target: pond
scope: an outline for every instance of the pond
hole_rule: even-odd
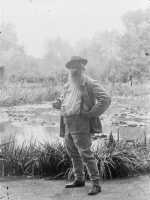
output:
[[[35,105],[31,105],[17,106],[6,108],[0,108],[0,133],[1,143],[5,143],[6,142],[11,138],[15,137],[18,144],[20,144],[25,141],[28,143],[32,140],[33,141],[35,140],[41,142],[50,141],[59,137],[59,111],[53,110],[51,104],[48,104],[44,103],[46,104]]]
[[[39,104],[14,106],[10,107],[0,107],[0,143],[4,143],[8,141],[10,137],[15,137],[18,144],[22,144],[25,140],[28,144],[31,140],[35,140],[41,142],[50,141],[55,140],[59,138],[59,111],[52,108],[52,102],[46,103]],[[141,109],[137,109],[136,103],[133,102],[133,99],[127,101],[127,98],[126,100],[114,98],[112,104],[108,110],[101,117],[103,127],[103,131],[107,136],[112,130],[114,135],[117,139],[117,128],[121,126],[129,128],[127,129],[120,129],[124,131],[121,132],[120,139],[127,132],[128,137],[131,138],[136,135],[139,129],[136,127],[142,127],[147,133],[147,137],[150,138],[150,110],[146,109],[145,110]]]

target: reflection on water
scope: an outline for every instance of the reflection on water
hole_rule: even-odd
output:
[[[51,103],[45,103],[38,105],[28,105],[9,107],[0,107],[0,144],[8,141],[10,137],[15,137],[18,144],[22,144],[25,140],[28,144],[31,140],[35,140],[41,142],[57,140],[56,139],[59,135],[59,111],[53,109]],[[122,126],[120,133],[120,138],[126,136],[129,138],[134,138],[138,133],[138,137],[142,135],[145,130],[149,139],[150,137],[150,109],[138,109],[128,105],[124,103],[118,103],[118,101],[113,100],[113,101],[110,107],[104,114],[101,118],[102,118],[103,132],[105,134],[109,134],[112,129],[113,133],[113,136],[117,136],[117,130],[118,126]]]
[[[31,140],[33,141],[37,140],[36,141],[42,142],[41,143],[54,140],[58,137],[59,132],[59,128],[58,126],[54,127],[50,126],[32,125],[24,124],[25,125],[17,124],[12,124],[9,122],[1,122],[0,125],[0,136],[1,140],[0,143],[2,144],[6,142],[8,142],[9,139],[15,137],[15,139],[18,144],[22,144],[25,140],[29,144]]]
[[[40,142],[51,141],[57,137],[59,136],[59,111],[53,109],[51,103],[43,103],[45,104],[35,105],[28,105],[9,107],[4,107],[0,108],[0,143],[2,143],[6,142],[11,138],[15,137],[16,140],[18,144],[20,144],[25,141],[28,143],[32,140],[33,141],[35,140]]]

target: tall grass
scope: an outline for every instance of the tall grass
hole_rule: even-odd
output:
[[[40,83],[14,82],[9,82],[0,88],[0,106],[8,106],[21,104],[36,103],[40,103],[44,101],[50,101],[56,99],[60,94],[62,90],[63,85],[60,83],[55,84],[51,84],[51,82]],[[104,85],[104,86],[109,93],[113,96],[120,96],[131,97],[144,96],[149,94],[150,88],[150,84],[146,83],[140,84],[133,84],[132,88],[128,83],[119,83],[111,84],[113,83],[109,83]]]
[[[109,82],[109,83],[104,85],[107,90],[109,91],[111,95],[116,96],[123,96],[127,97],[129,96],[133,97],[149,95],[150,94],[149,90],[150,92],[150,82],[141,83],[135,82],[131,87],[130,83],[118,83],[120,82],[113,84]]]
[[[6,85],[0,88],[0,106],[11,106],[21,104],[25,104],[40,103],[44,101],[51,101],[55,99],[59,95],[60,91],[61,91],[60,86],[51,87],[50,85],[36,84],[31,84],[23,83],[25,84],[17,83],[7,83]]]
[[[25,175],[45,177],[61,178],[72,177],[72,167],[70,159],[67,154],[63,142],[58,141],[51,143],[46,143],[42,144],[32,141],[28,144],[24,142],[21,146],[16,145],[14,140],[7,144],[2,147],[2,156],[6,159],[5,168],[5,175]],[[100,174],[103,179],[107,179],[121,177],[132,176],[141,173],[150,172],[150,165],[149,161],[150,157],[150,148],[141,146],[128,146],[122,143],[113,143],[113,145],[107,142],[103,145],[99,145],[99,143],[93,145],[92,149],[94,153],[95,157],[98,161],[98,166]],[[86,177],[88,177],[86,170]]]
[[[134,175],[139,173],[143,173],[150,170],[150,165],[148,169],[148,165],[146,168],[146,163],[148,164],[147,157],[148,159],[148,153],[149,149],[147,152],[147,156],[143,157],[138,146],[134,146],[132,145],[128,146],[123,143],[116,143],[113,145],[107,145],[107,144],[101,148],[98,147],[95,152],[95,157],[96,157],[98,161],[98,165],[101,177],[104,179],[108,179],[120,177],[134,176]]]

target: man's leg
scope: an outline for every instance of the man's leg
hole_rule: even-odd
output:
[[[99,171],[97,166],[97,162],[92,151],[91,150],[91,139],[90,134],[80,133],[81,134],[72,135],[73,139],[74,142],[83,160],[87,167],[88,172],[90,177],[91,182],[92,180],[93,185],[92,190],[88,193],[91,194],[96,194],[102,191],[101,190],[101,189],[99,181],[100,177],[99,175]]]
[[[73,166],[73,171],[75,176],[75,180],[78,180],[84,182],[85,178],[84,171],[84,167],[82,159],[79,153],[77,148],[74,143],[72,136],[69,132],[68,134],[65,135],[65,144],[67,152],[71,159]]]

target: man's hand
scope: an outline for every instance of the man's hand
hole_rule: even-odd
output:
[[[52,104],[53,108],[57,109],[61,109],[61,100],[59,99],[57,99],[56,102],[55,102]]]

